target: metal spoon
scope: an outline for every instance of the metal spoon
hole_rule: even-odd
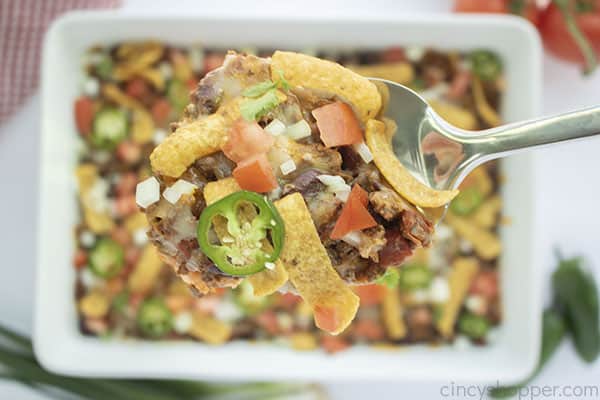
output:
[[[591,107],[559,115],[505,125],[481,131],[467,131],[456,127],[443,120],[421,96],[405,86],[384,79],[371,78],[372,81],[385,83],[389,90],[389,101],[385,114],[397,123],[398,129],[393,140],[393,149],[398,159],[417,179],[435,189],[442,190],[456,188],[471,170],[487,161],[514,154],[520,151],[540,146],[589,137],[600,134],[600,106]]]

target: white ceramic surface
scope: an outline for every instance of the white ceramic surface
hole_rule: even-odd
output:
[[[125,40],[153,38],[179,44],[199,42],[212,46],[231,47],[255,46],[300,49],[308,47],[373,48],[395,45],[420,45],[462,50],[483,47],[495,50],[504,60],[508,88],[504,98],[503,115],[506,121],[525,119],[539,114],[541,66],[540,43],[532,28],[516,18],[500,17],[415,16],[334,20],[274,19],[220,19],[170,15],[165,17],[125,15],[114,13],[75,13],[64,17],[53,26],[46,39],[42,69],[42,129],[37,273],[34,330],[35,351],[41,362],[50,370],[73,375],[135,377],[177,377],[227,379],[259,379],[380,380],[407,379],[424,380],[513,381],[533,370],[539,348],[541,304],[539,244],[533,231],[538,213],[533,209],[532,196],[535,186],[531,179],[531,163],[527,155],[506,160],[503,171],[508,181],[504,188],[505,211],[514,221],[502,231],[505,250],[501,261],[504,319],[500,337],[493,346],[458,351],[450,347],[435,348],[416,346],[396,351],[387,351],[358,347],[334,356],[320,352],[298,353],[283,347],[265,344],[232,343],[222,347],[211,347],[191,342],[101,341],[80,335],[77,327],[73,293],[74,270],[70,267],[73,248],[72,227],[77,217],[74,176],[76,134],[71,113],[73,100],[79,92],[81,56],[90,45],[114,43]]]

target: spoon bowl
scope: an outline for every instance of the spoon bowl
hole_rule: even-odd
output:
[[[455,189],[474,168],[487,161],[506,156],[531,148],[590,137],[600,134],[600,107],[596,106],[554,116],[504,125],[480,131],[469,131],[458,128],[450,124],[437,114],[424,98],[411,89],[393,82],[376,78],[369,79],[378,85],[385,84],[389,93],[389,99],[384,115],[396,122],[398,128],[392,142],[393,151],[400,162],[416,178],[433,189],[442,190]]]

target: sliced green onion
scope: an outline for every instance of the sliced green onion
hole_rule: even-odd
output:
[[[270,80],[262,82],[245,89],[242,93],[243,97],[248,97],[255,98],[261,96],[270,90],[276,87],[276,83],[275,83]]]
[[[249,99],[251,98],[246,99],[240,106],[240,111],[243,118],[248,121],[255,121],[266,114],[278,105],[281,101],[275,89],[271,89],[260,97]]]

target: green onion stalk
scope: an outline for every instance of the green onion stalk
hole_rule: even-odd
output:
[[[296,396],[306,398],[323,399],[327,396],[320,387],[312,384],[291,383],[239,383],[221,384],[182,380],[118,379],[100,379],[69,377],[51,373],[39,365],[34,356],[31,341],[18,333],[0,325],[0,379],[18,383],[56,399],[73,398],[96,400],[114,399],[119,400],[183,400],[187,399],[234,400],[284,399]]]

